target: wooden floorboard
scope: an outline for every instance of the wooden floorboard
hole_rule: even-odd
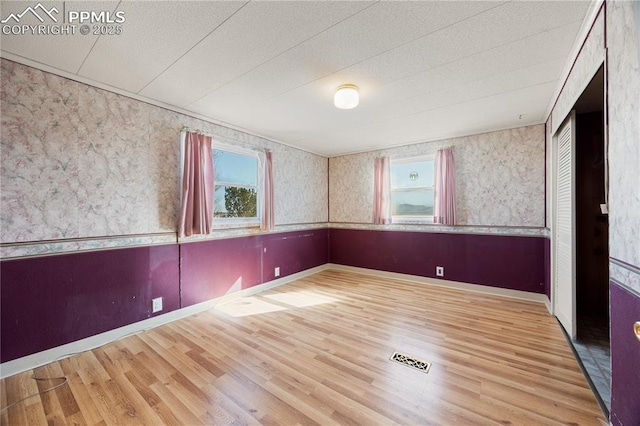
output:
[[[59,384],[61,380],[36,381],[31,377],[66,377],[68,381],[58,389],[24,400],[0,412],[2,425],[47,424],[134,425],[182,424],[377,425],[397,424],[418,425],[545,425],[564,424],[597,425],[603,416],[555,319],[549,315],[543,304],[347,272],[330,270],[206,311],[0,381],[0,401],[3,407]],[[395,350],[432,363],[428,374],[388,360]]]

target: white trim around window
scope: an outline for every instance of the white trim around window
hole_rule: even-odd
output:
[[[434,222],[433,215],[392,215],[392,224],[430,224]],[[393,166],[398,164],[424,162],[430,161],[435,163],[435,155],[424,155],[420,156],[399,158],[390,158],[390,164],[391,174],[393,177]],[[430,186],[424,186],[408,188],[400,188],[391,186],[390,190],[392,203],[393,205],[393,200],[394,194],[405,192],[424,190],[428,190],[435,191],[435,164],[434,165],[434,185]],[[392,177],[390,181],[394,181]]]
[[[233,186],[241,188],[255,188],[257,196],[256,216],[248,218],[238,217],[215,217],[215,213],[212,228],[218,229],[260,227],[260,217],[262,205],[262,182],[263,176],[262,169],[264,162],[262,153],[258,151],[225,143],[214,139],[212,146],[212,155],[217,151],[223,151],[248,157],[252,157],[257,160],[256,181],[256,185],[248,185],[236,184],[231,182],[219,181],[215,179],[215,158],[213,159],[214,163],[214,192],[216,187],[220,185],[229,186]]]

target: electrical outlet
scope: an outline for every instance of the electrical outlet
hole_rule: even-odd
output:
[[[444,267],[440,266],[436,266],[436,276],[440,277],[444,277]]]
[[[275,277],[279,277],[280,275],[280,267],[275,267],[274,271]]]
[[[164,308],[163,307],[162,301],[163,303],[162,297],[158,297],[160,298],[156,298],[152,299],[152,313],[155,313],[160,311]]]

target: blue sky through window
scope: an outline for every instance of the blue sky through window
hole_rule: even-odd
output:
[[[233,153],[228,151],[214,150],[214,168],[215,180],[218,182],[232,183],[236,184],[256,186],[258,179],[258,159],[255,157]]]

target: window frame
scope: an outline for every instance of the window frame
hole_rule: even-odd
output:
[[[217,140],[213,140],[211,149],[212,161],[214,168],[214,173],[213,198],[214,200],[212,229],[228,228],[259,227],[261,220],[262,202],[263,196],[261,183],[262,179],[260,175],[263,166],[260,152],[252,149],[237,146]],[[257,182],[255,186],[257,196],[256,217],[247,218],[243,217],[215,217],[215,188],[220,185],[237,187],[242,188],[254,188],[254,185],[244,185],[215,180],[215,151],[224,151],[243,156],[257,158],[257,164],[256,174]]]
[[[391,177],[389,190],[390,198],[390,202],[393,203],[393,198],[394,192],[407,192],[407,190],[429,189],[433,190],[434,204],[435,207],[435,155],[418,155],[418,156],[395,158],[390,158],[390,177],[392,172],[391,169],[394,164],[425,162],[429,161],[433,162],[434,173],[433,186],[428,186],[414,187],[410,189],[394,188],[391,183]],[[391,221],[392,224],[429,224],[434,223],[434,215],[427,216],[425,215],[405,215],[401,216],[392,214]]]

